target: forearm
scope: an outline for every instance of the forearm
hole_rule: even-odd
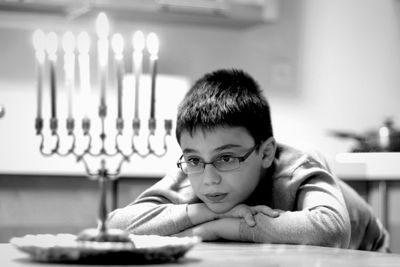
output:
[[[211,221],[201,224],[192,227],[187,229],[176,235],[177,236],[197,236],[201,237],[203,241],[213,241],[222,239],[226,240],[235,241],[240,241],[240,235],[239,231],[240,223],[243,219],[235,218],[225,218]]]
[[[148,234],[171,235],[178,233],[190,227],[211,221],[217,218],[217,214],[211,211],[204,203],[188,204],[163,204],[142,203],[138,204],[134,204],[114,211],[110,214],[108,221],[110,227],[124,229],[131,233],[142,234]]]
[[[241,221],[252,227],[256,224],[253,215],[259,213],[269,217],[274,218],[279,216],[280,211],[272,209],[264,205],[252,206],[252,207],[242,204],[236,206],[226,213],[214,213],[203,203],[188,205],[188,214],[194,226],[178,234],[181,236],[191,236],[196,235],[202,237],[203,240],[210,240],[223,239],[235,241],[240,241],[239,228]]]
[[[186,204],[165,204],[143,203],[138,204],[134,204],[111,212],[108,219],[108,224],[110,228],[115,228],[122,229],[134,234],[147,234],[168,235],[172,235],[180,232],[192,226],[193,226],[186,212]]]
[[[221,219],[216,221],[214,226],[215,230],[217,233],[218,238],[221,239],[233,241],[243,241],[241,240],[240,239],[240,226],[241,222],[246,224],[247,225],[244,220],[245,219],[235,218],[224,218],[226,219]],[[247,226],[251,228],[253,227]]]
[[[291,212],[283,212],[278,218],[273,218],[259,214],[255,217],[257,223],[255,227],[248,227],[245,223],[241,222],[239,228],[240,240],[245,241],[264,243],[308,244],[335,247],[348,247],[350,236],[350,226],[347,221],[342,219],[340,214],[336,213],[328,208],[318,208],[314,210],[306,210]]]
[[[187,178],[181,171],[177,173],[168,175],[143,192],[135,201],[126,207],[115,210],[109,214],[108,223],[109,227],[117,228],[126,230],[131,233],[142,234],[173,235],[193,226],[187,214],[187,203],[194,203],[198,201],[190,187]]]

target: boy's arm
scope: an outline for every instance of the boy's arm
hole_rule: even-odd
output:
[[[240,240],[245,241],[268,243],[281,243],[304,244],[337,247],[348,247],[350,240],[351,228],[349,216],[341,191],[334,181],[329,176],[321,174],[307,180],[299,189],[297,193],[297,211],[288,211],[281,213],[279,217],[275,218],[271,218],[260,214],[254,215],[257,223],[255,227],[248,227],[241,221],[239,230],[240,234]]]
[[[157,203],[151,202],[145,203],[132,204],[115,210],[110,213],[108,219],[108,227],[122,229],[132,234],[163,235],[169,235],[174,234],[187,228],[192,226],[192,225],[186,214],[186,204]]]
[[[180,236],[191,235],[199,235],[205,240],[212,240],[223,239],[235,241],[246,241],[262,243],[277,243],[318,245],[336,247],[347,247],[349,243],[351,229],[347,211],[340,197],[337,198],[336,186],[331,185],[318,178],[309,181],[301,187],[298,197],[298,211],[287,211],[280,213],[279,217],[274,217],[268,216],[260,212],[255,215],[256,225],[252,227],[247,224],[243,219],[237,218],[227,218],[209,222],[190,228],[179,234]]]
[[[246,217],[246,221],[251,223],[254,219],[252,215],[259,210],[267,214],[273,211],[269,209],[261,209],[258,207],[249,207],[244,205],[235,210],[233,214],[228,213],[224,214],[217,214],[213,212],[203,203],[199,203],[199,200],[196,198],[188,181],[183,173],[179,172],[175,175],[168,175],[145,191],[132,203],[125,207],[117,209],[111,212],[108,217],[108,227],[122,229],[135,234],[145,234],[172,235],[180,232],[193,226],[217,219],[224,216],[233,217]]]
[[[194,226],[183,231],[175,235],[180,237],[187,236],[199,236],[204,241],[214,241],[220,239],[236,241],[240,241],[239,229],[241,221],[245,220],[238,218],[223,218],[217,220],[211,221],[198,225]]]
[[[117,228],[126,230],[130,233],[139,234],[171,235],[181,231],[193,225],[187,214],[187,203],[191,203],[196,202],[195,197],[186,178],[181,172],[174,174],[168,175],[146,190],[132,203],[125,207],[114,210],[109,214],[108,221],[109,228]]]
[[[202,224],[219,218],[228,217],[232,217],[245,218],[245,222],[251,225],[255,225],[253,215],[258,212],[262,212],[270,216],[277,216],[274,211],[266,207],[259,206],[251,207],[244,205],[240,205],[236,208],[224,214],[217,214],[213,212],[203,203],[195,203],[200,201],[195,196],[186,178],[181,172],[174,176],[167,176],[142,193],[133,203],[123,208],[117,209],[110,213],[108,219],[108,226],[111,228],[123,229],[131,233],[138,234],[172,235],[180,232],[195,225]]]
[[[240,204],[236,206],[230,210],[223,213],[216,213],[212,211],[203,203],[198,203],[196,204],[191,204],[187,206],[188,215],[193,225],[196,225],[213,220],[221,219],[226,218],[243,218],[247,225],[253,227],[256,223],[254,219],[254,215],[258,213],[262,213],[267,216],[274,217],[279,217],[279,211],[274,210],[269,207],[264,205],[250,206],[244,204]]]

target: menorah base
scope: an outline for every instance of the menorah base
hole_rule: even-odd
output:
[[[133,243],[128,233],[122,230],[118,229],[112,229],[102,230],[95,228],[90,228],[84,230],[78,234],[77,240],[80,241],[104,242],[114,242]]]

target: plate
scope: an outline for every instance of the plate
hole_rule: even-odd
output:
[[[141,264],[156,263],[173,262],[178,260],[185,255],[188,250],[201,241],[199,237],[171,237],[152,235],[129,235],[133,243],[115,242],[78,241],[76,235],[68,234],[59,234],[55,235],[47,234],[40,234],[38,235],[28,235],[21,237],[15,237],[10,240],[10,243],[20,250],[28,254],[34,261],[43,262],[74,263],[99,264]]]

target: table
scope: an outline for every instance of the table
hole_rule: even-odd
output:
[[[303,267],[321,266],[334,267],[342,266],[353,267],[358,266],[362,267],[385,266],[400,266],[400,254],[390,254],[331,248],[313,246],[295,245],[260,244],[240,243],[220,243],[212,242],[210,243],[200,243],[187,253],[179,262],[160,265],[145,265],[146,267],[157,266],[186,266],[209,267],[247,267],[290,266]],[[9,244],[0,244],[0,266],[9,267],[26,267],[33,266],[37,267],[72,266],[72,265],[56,264],[43,264],[31,262],[27,255],[22,253]],[[90,267],[94,267],[97,265],[90,265]],[[74,266],[85,266],[83,265],[73,265]]]

